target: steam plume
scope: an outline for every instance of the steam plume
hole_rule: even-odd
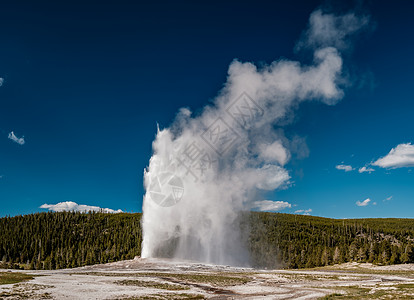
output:
[[[291,149],[297,148],[297,140],[289,140],[279,128],[301,101],[317,100],[332,106],[344,96],[341,88],[343,60],[340,53],[350,41],[350,36],[366,25],[368,19],[359,17],[352,13],[337,17],[318,10],[311,14],[309,27],[296,47],[302,51],[313,50],[313,64],[304,66],[299,61],[279,60],[260,68],[252,63],[235,60],[229,65],[227,81],[211,106],[206,106],[200,114],[195,116],[186,108],[181,109],[170,127],[158,131],[153,146],[153,154],[144,175],[145,193],[143,205],[143,238],[142,257],[154,257],[167,255],[177,258],[193,259],[204,262],[239,265],[248,263],[248,253],[244,250],[236,220],[240,212],[254,207],[262,198],[263,193],[285,187],[289,184],[290,174],[284,167],[291,157]]]

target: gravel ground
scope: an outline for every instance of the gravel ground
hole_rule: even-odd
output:
[[[414,299],[414,264],[387,266],[375,266],[371,264],[350,263],[315,269],[299,270],[261,270],[204,264],[189,262],[176,262],[168,260],[135,258],[137,259],[73,269],[32,271],[10,271],[39,275],[30,281],[0,286],[0,299],[320,299],[330,295],[330,299]],[[0,270],[6,272],[11,270]]]

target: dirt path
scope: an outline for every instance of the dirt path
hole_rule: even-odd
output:
[[[38,275],[33,280],[16,284],[0,285],[0,299],[318,299],[332,294],[331,299],[352,299],[356,298],[369,299],[379,299],[388,297],[406,299],[414,298],[414,265],[405,265],[378,267],[368,264],[347,264],[319,269],[305,270],[259,270],[185,262],[175,262],[166,260],[144,259],[136,259],[101,265],[89,266],[81,268],[47,271],[13,271]]]

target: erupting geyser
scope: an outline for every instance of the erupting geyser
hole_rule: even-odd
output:
[[[298,61],[279,60],[259,69],[252,63],[235,60],[229,66],[227,82],[211,106],[206,106],[200,115],[194,116],[185,108],[180,110],[170,128],[158,130],[153,146],[153,155],[145,172],[145,193],[143,207],[143,234],[142,257],[170,257],[218,264],[245,265],[249,263],[248,252],[244,246],[237,219],[241,211],[250,210],[266,191],[272,191],[288,184],[290,177],[288,172],[284,167],[294,153],[293,149],[306,147],[300,138],[285,137],[280,125],[302,101],[318,100],[331,105],[336,103],[343,95],[340,85],[345,80],[341,77],[343,60],[340,54],[349,42],[349,37],[367,24],[369,19],[350,13],[338,17],[318,10],[311,14],[309,27],[297,45],[299,51],[312,50],[314,59],[312,65],[301,65]]]

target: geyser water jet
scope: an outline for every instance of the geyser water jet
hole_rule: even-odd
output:
[[[153,145],[153,154],[144,175],[145,194],[143,204],[143,234],[142,257],[152,257],[167,256],[179,259],[187,259],[216,264],[245,265],[249,263],[249,256],[243,242],[238,221],[239,214],[256,206],[266,192],[276,190],[289,184],[290,176],[285,166],[292,154],[292,145],[297,143],[284,135],[280,124],[302,101],[317,100],[330,105],[335,104],[344,95],[340,84],[345,82],[342,76],[343,61],[341,53],[349,43],[349,37],[367,24],[367,18],[350,13],[339,17],[317,10],[311,14],[309,27],[303,35],[296,48],[302,51],[313,51],[313,64],[303,65],[298,61],[279,60],[259,69],[252,63],[235,60],[229,65],[227,82],[214,101],[214,105],[206,106],[201,113],[195,116],[186,108],[181,109],[170,127],[158,130]]]

